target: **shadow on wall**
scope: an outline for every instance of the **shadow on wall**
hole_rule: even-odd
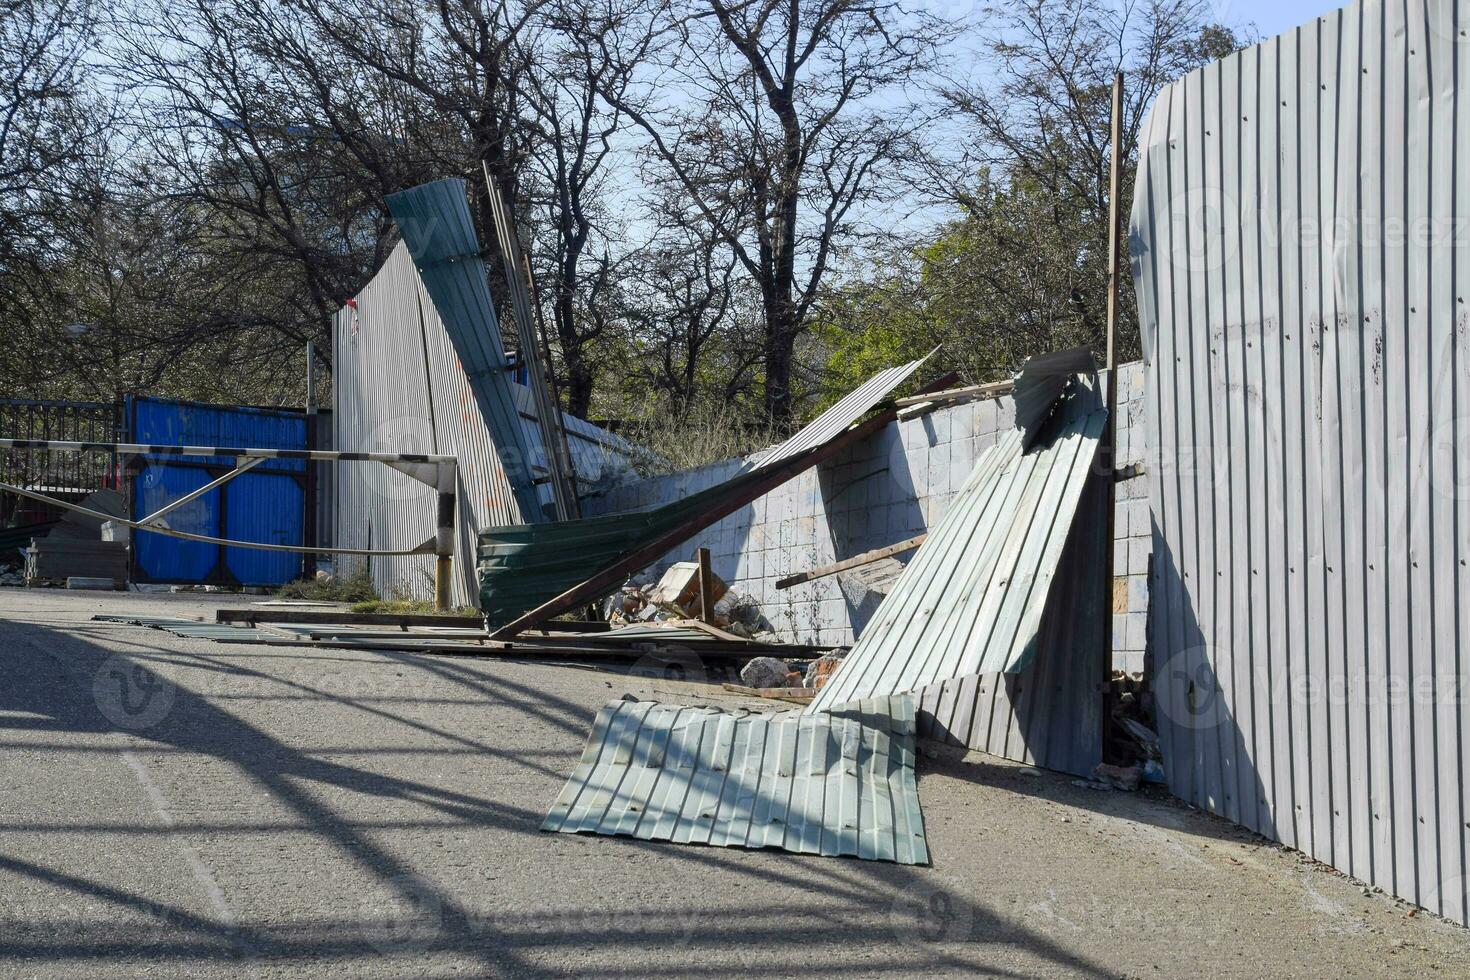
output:
[[[1217,671],[1219,645],[1209,643],[1194,606],[1191,585],[1155,520],[1153,539],[1154,592],[1150,644],[1155,713],[1169,788],[1178,797],[1279,841],[1270,798],[1252,762],[1254,751],[1231,710],[1251,711],[1262,693],[1272,697],[1268,678],[1258,677],[1253,668],[1243,689]]]
[[[901,424],[886,427],[868,446],[861,446],[844,455],[836,465],[819,470],[821,494],[835,562],[872,550],[878,549],[924,532],[928,528],[920,498],[924,488],[918,486],[902,441]],[[882,592],[862,587],[839,576],[835,577],[854,637],[859,636],[885,597]],[[912,556],[912,552],[896,558],[905,564]]]

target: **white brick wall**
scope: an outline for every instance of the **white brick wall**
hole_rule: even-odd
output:
[[[861,446],[786,483],[665,556],[653,570],[690,557],[697,545],[711,548],[714,571],[737,592],[754,596],[771,622],[790,641],[849,645],[864,624],[864,613],[845,598],[834,576],[781,591],[773,586],[778,578],[899,541],[926,530],[940,517],[984,450],[1014,423],[1014,408],[1009,398],[957,406],[889,426]],[[1151,530],[1145,476],[1119,483],[1116,518],[1115,574],[1126,580],[1114,591],[1114,666],[1131,671],[1142,671],[1148,596],[1147,577]],[[583,503],[587,515],[648,508],[726,480],[739,469],[733,460],[617,488],[609,494]],[[1118,436],[1120,466],[1143,461],[1142,365],[1134,362],[1121,368],[1122,406]]]

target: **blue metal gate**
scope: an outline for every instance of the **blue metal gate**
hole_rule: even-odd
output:
[[[269,460],[163,518],[168,526],[177,530],[253,542],[301,545],[304,533],[305,463],[300,460]],[[306,449],[306,418],[300,411],[248,408],[130,396],[126,401],[125,416],[129,440],[138,443],[284,449]],[[223,546],[135,531],[131,550],[132,580],[139,583],[206,584],[237,586],[274,586],[302,576],[302,555]],[[130,463],[128,496],[131,516],[136,521],[231,470],[235,461],[229,457],[147,456]]]

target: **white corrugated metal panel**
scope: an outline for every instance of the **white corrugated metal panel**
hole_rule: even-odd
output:
[[[933,350],[928,355],[902,365],[881,371],[835,403],[795,434],[775,447],[752,455],[743,466],[743,471],[766,468],[826,443],[853,424],[906,380],[932,355]]]
[[[623,700],[609,703],[599,712],[580,761],[542,825],[543,831],[586,832],[686,843],[782,849],[794,852],[924,864],[929,861],[914,773],[914,709],[911,697],[871,699],[816,716],[796,712],[756,713]]]
[[[1162,92],[1145,128],[1132,217],[1132,261],[1147,357],[1154,551],[1152,620],[1153,674],[1168,777],[1174,793],[1429,909],[1465,922],[1470,851],[1470,730],[1459,691],[1470,634],[1465,561],[1470,554],[1470,456],[1461,450],[1470,414],[1470,251],[1460,239],[1470,183],[1465,142],[1470,139],[1470,2],[1356,3],[1192,74]]]
[[[1099,686],[1108,675],[1101,658],[1110,630],[1109,597],[1100,571],[1106,558],[1106,524],[1104,518],[1109,501],[1107,479],[1095,472],[1085,487],[1037,630],[1035,654],[1026,668],[1018,672],[973,674],[937,682],[916,693],[918,734],[1032,765],[1085,776],[1102,760],[1102,696]]]
[[[402,242],[356,299],[356,308],[344,308],[336,317],[334,343],[334,433],[337,449],[446,453],[459,460],[459,508],[452,601],[457,605],[475,605],[478,595],[474,564],[476,536],[480,527],[518,522],[521,514],[456,352]],[[336,542],[345,547],[412,547],[434,534],[435,491],[378,463],[343,463],[336,489]],[[590,481],[619,470],[618,450],[625,442],[587,423],[567,418],[568,438],[579,474]],[[375,585],[382,596],[399,589],[421,598],[432,597],[433,555],[371,558]],[[525,423],[525,438],[539,451],[539,436],[533,423]],[[521,405],[530,408],[529,397],[512,385]]]
[[[1073,383],[1031,450],[1022,451],[1024,432],[1014,429],[980,458],[966,483],[909,564],[845,660],[808,708],[812,712],[862,697],[915,691],[941,681],[984,673],[1015,672],[1025,667],[1035,653],[1039,624],[1091,467],[1107,413],[1094,389],[1079,380]]]

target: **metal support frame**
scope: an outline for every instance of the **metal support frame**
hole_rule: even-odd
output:
[[[265,462],[265,459],[258,457],[243,457],[238,459],[234,469],[173,501],[137,521],[139,528],[147,528],[154,525],[159,525],[164,517],[223,485],[243,473]]]
[[[315,555],[334,554],[373,556],[397,556],[430,553],[436,555],[435,584],[436,610],[447,611],[450,603],[450,580],[457,504],[458,458],[446,455],[196,446],[176,446],[121,443],[100,443],[0,438],[0,449],[11,449],[115,453],[121,456],[142,455],[233,457],[238,461],[233,471],[169,504],[140,521],[122,519],[19,486],[0,482],[0,490],[150,533],[225,546]],[[247,542],[175,530],[152,523],[267,459],[299,459],[330,462],[353,461],[381,462],[436,490],[436,530],[433,538],[416,548],[404,550],[332,548]]]
[[[1115,517],[1116,503],[1116,437],[1118,402],[1118,374],[1116,356],[1116,335],[1120,308],[1119,297],[1122,251],[1121,220],[1121,184],[1124,75],[1118,71],[1113,79],[1111,107],[1107,303],[1106,328],[1106,400],[1107,416],[1097,457],[1098,463],[1106,475],[1103,556],[1099,587],[1103,590],[1101,610],[1111,610],[1114,587]],[[1103,639],[1099,668],[1099,680],[1105,683],[1111,673],[1113,631],[1108,628],[1101,631]],[[1100,713],[1101,724],[1100,745],[1106,745],[1109,712],[1103,709]]]
[[[565,521],[580,517],[575,485],[575,473],[554,387],[554,374],[544,331],[539,344],[533,320],[529,278],[530,268],[521,253],[510,209],[491,176],[488,166],[482,162],[486,192],[495,223],[520,351],[520,360],[526,365],[538,423],[548,463],[553,500],[558,520]],[[544,364],[542,346],[546,346]]]

